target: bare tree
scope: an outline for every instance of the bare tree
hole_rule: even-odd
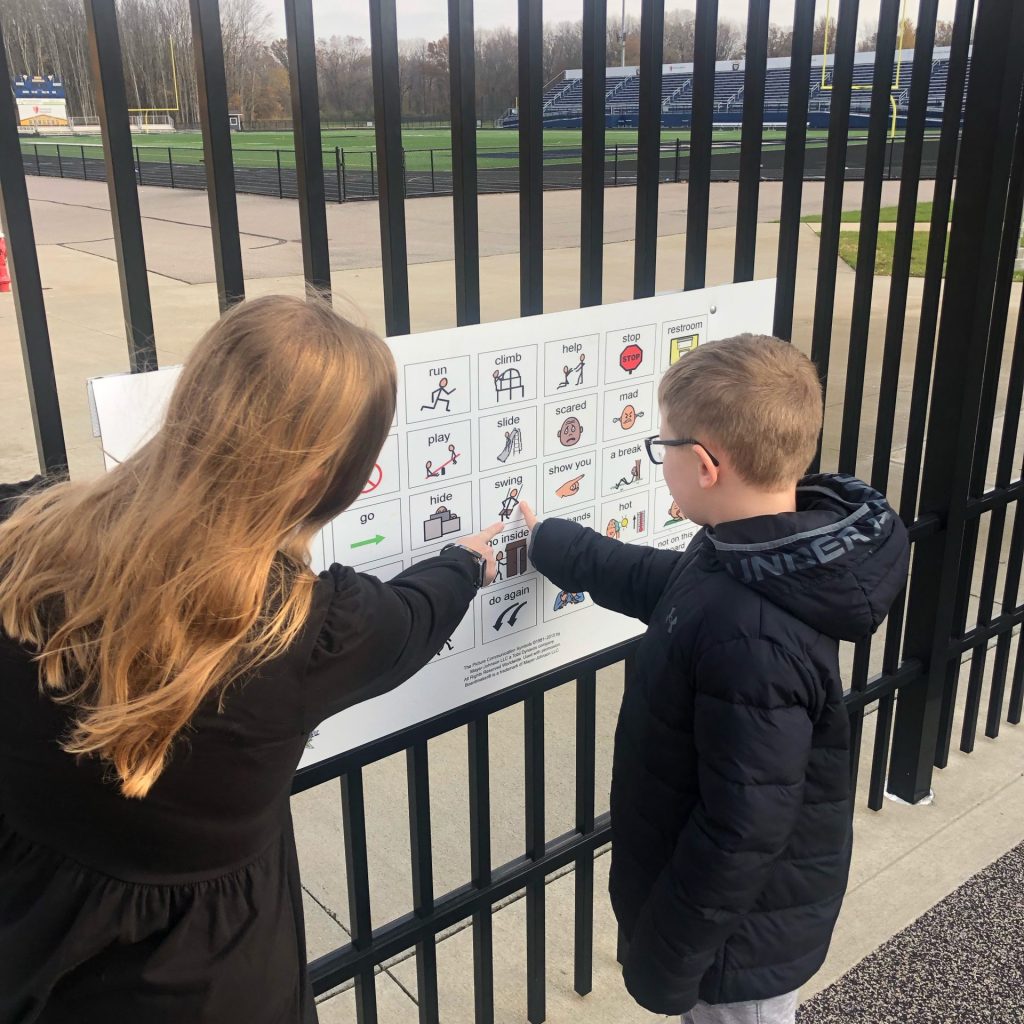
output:
[[[716,60],[733,60],[742,57],[745,51],[745,27],[726,21],[718,23],[716,39]]]
[[[695,53],[695,19],[692,11],[675,11],[666,15],[664,43],[664,60],[668,63],[684,63],[693,61]]]
[[[769,27],[767,45],[767,57],[787,57],[792,55],[792,40],[793,34],[792,27],[784,27],[771,23]]]
[[[836,31],[836,20],[831,17],[827,19],[823,16],[816,21],[813,35],[812,48],[812,54],[819,55],[826,52],[826,41],[828,46],[828,52],[834,52]]]
[[[475,43],[476,65],[477,112],[479,118],[490,120],[500,116],[505,110],[514,105],[518,89],[518,42],[516,34],[509,28],[499,28],[494,30],[478,32]]]
[[[935,38],[935,46],[950,46],[952,42],[953,27],[953,21],[939,20],[936,25]]]

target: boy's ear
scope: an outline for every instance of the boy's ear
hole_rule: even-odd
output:
[[[699,461],[698,471],[699,475],[699,485],[705,489],[709,489],[717,484],[721,467],[715,465],[706,451],[701,445],[694,445],[692,449]]]

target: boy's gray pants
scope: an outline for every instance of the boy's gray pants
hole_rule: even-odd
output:
[[[794,991],[783,995],[765,1000],[713,1005],[699,1001],[693,1009],[681,1017],[682,1024],[794,1024],[798,999],[798,992]]]

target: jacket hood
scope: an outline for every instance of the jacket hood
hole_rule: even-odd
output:
[[[745,585],[825,635],[854,642],[875,632],[905,584],[909,563],[909,542],[904,524],[879,492],[852,476],[823,474],[805,477],[797,487],[797,511],[729,522],[705,529],[702,554]]]

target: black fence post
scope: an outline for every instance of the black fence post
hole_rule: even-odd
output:
[[[346,160],[345,149],[340,149],[341,170],[342,192],[343,200],[347,200],[347,185]]]
[[[471,0],[448,0],[450,75],[449,89],[451,124],[452,189],[455,269],[455,303],[456,321],[459,325],[477,323],[480,319],[477,141],[475,94],[474,32],[473,5]]]
[[[543,131],[542,16],[541,5],[530,0],[518,0],[518,62],[519,106],[518,152],[520,228],[520,316],[526,316],[543,312],[543,180],[544,176]]]
[[[58,164],[59,175],[62,179],[64,176],[60,147],[60,145],[58,142],[55,146],[56,155]]]
[[[43,471],[62,475],[67,470],[67,458],[36,246],[20,140],[18,134],[18,115],[12,89],[2,29],[0,24],[0,97],[0,217],[9,237],[12,287],[39,464]]]
[[[399,88],[399,61],[396,0],[369,0],[376,153],[380,156],[380,199],[378,206],[382,260],[382,271],[386,332],[391,335],[408,333],[410,329],[407,238],[405,215],[405,186],[401,131],[401,98]],[[374,151],[371,151],[371,195],[373,191]]]
[[[779,338],[791,341],[798,256],[803,183],[806,148],[807,116],[814,29],[815,0],[795,0],[788,105],[776,274],[777,282],[773,332]]]
[[[143,176],[141,158],[138,145],[134,147],[134,152],[136,167],[136,174],[139,185],[143,184]]]
[[[678,136],[675,141],[674,172],[673,178],[674,182],[678,183],[680,179],[679,176],[680,154],[680,145],[681,141]]]
[[[170,187],[175,189],[174,167],[171,147],[167,147],[168,158],[168,162],[170,182]]]
[[[370,159],[370,193],[371,197],[376,195],[375,164],[375,155],[373,151],[370,151],[369,155]]]
[[[614,178],[613,183],[616,187],[618,184],[618,171],[619,149],[619,144],[615,142],[614,149]]]
[[[281,163],[281,153],[279,149],[275,151],[276,155],[277,177],[278,182],[279,198],[283,198],[283,189]]]
[[[36,174],[39,175],[41,174],[39,158],[38,145],[34,143],[33,146],[34,154],[35,158]]]
[[[87,180],[87,166],[86,161],[85,150],[84,145],[80,145],[82,168],[83,176],[83,180]]]
[[[431,147],[430,152],[431,193],[436,193],[435,169],[434,154],[433,148]]]
[[[695,54],[688,171],[687,208],[684,271],[684,289],[704,288],[706,279],[714,109],[715,57],[717,37],[718,0],[697,0],[695,27]],[[763,119],[763,113],[758,113],[758,120]],[[851,0],[844,0],[844,6]]]
[[[218,0],[190,0],[193,48],[203,145],[203,157],[219,303],[222,311],[244,298],[245,290],[238,222],[235,180],[234,151],[229,119],[226,77]]]
[[[583,106],[581,160],[581,214],[580,305],[585,306],[600,304],[603,292],[604,196],[606,176],[606,117],[605,113],[607,13],[605,0],[585,0],[583,11]],[[578,971],[577,990],[582,979]]]
[[[307,292],[330,293],[331,277],[325,189],[325,171],[323,159],[312,0],[286,0],[284,7],[288,46],[296,192],[298,204],[303,254],[303,268]]]
[[[640,71],[638,109],[638,129],[636,153],[636,202],[633,298],[653,297],[655,291],[658,237],[657,232],[660,172],[661,101],[663,44],[664,36],[664,0],[642,0],[640,35]]]
[[[967,535],[968,505],[977,452],[976,437],[990,346],[1003,344],[1002,332],[991,331],[996,302],[1015,137],[1020,128],[1020,98],[1024,72],[1024,6],[981,3],[978,10],[974,41],[976,52],[987,55],[972,66],[964,113],[960,163],[939,329],[921,492],[920,513],[937,515],[941,528],[916,543],[908,606],[905,657],[920,659],[926,668],[922,680],[900,689],[895,718],[888,789],[902,799],[916,803],[928,795],[939,741],[958,596],[961,554]]]
[[[338,198],[338,203],[342,202],[342,193],[341,170],[340,154],[339,147],[335,146],[336,179]]]
[[[757,217],[760,186],[766,79],[767,44],[769,28],[769,0],[749,0],[745,54],[744,85],[740,155],[740,178],[737,207],[737,227],[734,260],[734,281],[753,280],[756,249]]]
[[[147,272],[138,193],[132,166],[132,143],[123,70],[123,61],[114,0],[85,0],[86,17],[91,75],[102,132],[106,173],[131,371],[141,373],[158,367],[154,337],[151,301]]]

